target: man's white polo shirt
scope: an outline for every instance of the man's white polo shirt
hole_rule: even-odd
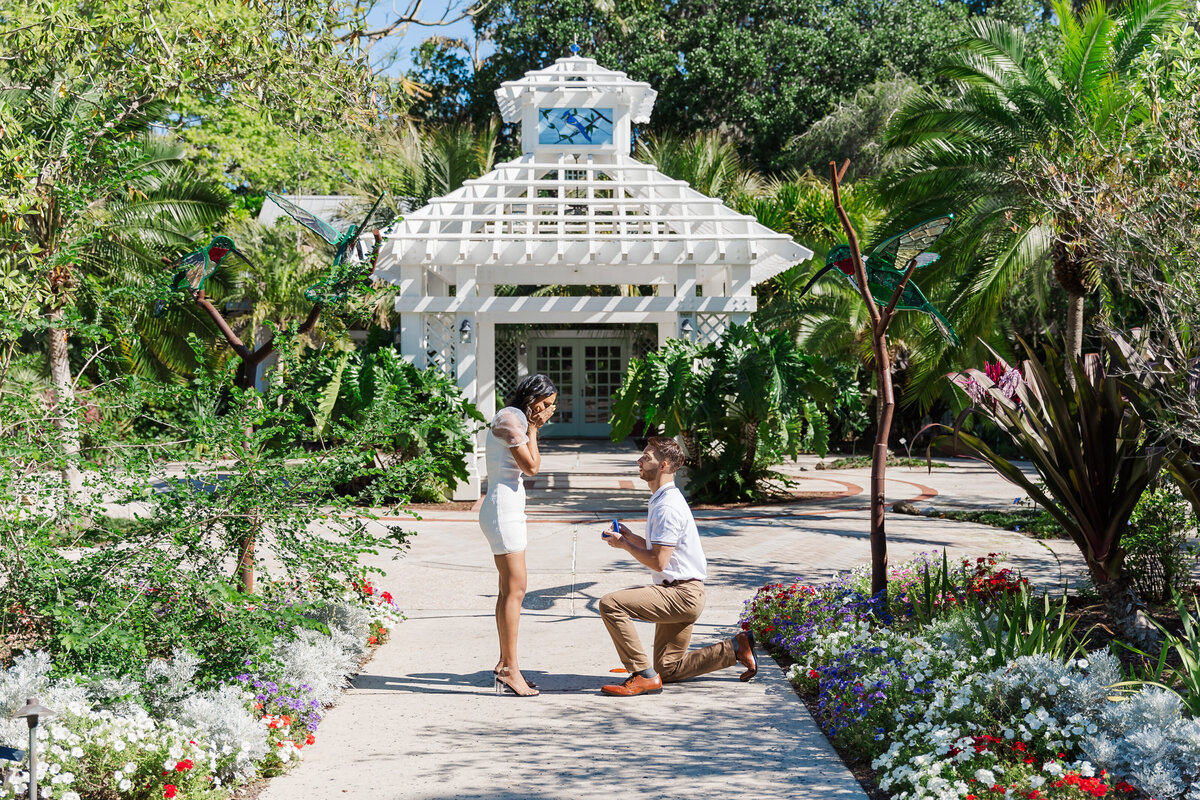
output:
[[[691,579],[706,580],[707,566],[696,524],[691,511],[682,493],[672,481],[659,487],[649,499],[646,538],[648,545],[659,544],[675,548],[668,563],[662,572],[652,571],[656,583]]]

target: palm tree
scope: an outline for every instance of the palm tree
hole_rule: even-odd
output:
[[[149,135],[149,124],[167,113],[164,104],[151,103],[132,114],[118,115],[102,129],[94,123],[98,110],[89,98],[47,92],[5,91],[2,101],[22,122],[20,135],[41,154],[37,180],[38,203],[8,225],[7,238],[21,240],[13,249],[18,269],[43,277],[49,372],[55,395],[55,417],[66,461],[62,478],[73,493],[82,486],[77,464],[80,448],[75,412],[76,404],[67,344],[66,309],[78,303],[81,288],[96,297],[107,287],[129,281],[135,283],[151,269],[161,271],[160,257],[183,247],[194,233],[218,220],[230,207],[229,193],[204,181],[181,162],[181,150],[168,147]]]
[[[653,165],[665,175],[686,182],[695,190],[707,196],[718,198],[732,207],[741,201],[759,194],[763,186],[762,178],[741,158],[733,141],[717,131],[700,131],[685,137],[668,134],[653,136],[637,142],[637,155],[639,160]]]
[[[1134,59],[1177,14],[1177,0],[1141,0],[1124,5],[1121,15],[1112,15],[1104,2],[1096,0],[1077,15],[1069,2],[1056,1],[1060,41],[1052,61],[1033,51],[1026,33],[986,16],[970,20],[971,36],[952,53],[940,74],[953,83],[953,92],[943,96],[931,90],[921,91],[906,103],[889,126],[887,148],[898,152],[902,165],[886,173],[880,181],[881,197],[895,210],[885,229],[899,230],[940,213],[953,212],[958,220],[941,249],[944,259],[927,271],[922,286],[942,282],[949,315],[966,339],[990,334],[999,309],[1013,290],[1027,281],[1030,271],[1050,266],[1055,279],[1068,295],[1067,353],[1081,353],[1085,298],[1094,286],[1092,255],[1080,245],[1071,219],[1045,211],[1039,203],[1033,154],[1069,156],[1076,141],[1087,134],[1105,135],[1139,114],[1139,101],[1128,78]],[[944,363],[929,368],[930,375],[945,374]]]
[[[383,146],[383,152],[399,166],[402,178],[399,185],[368,187],[368,193],[377,197],[385,188],[391,197],[406,200],[413,208],[419,208],[433,198],[442,196],[462,186],[466,180],[479,177],[492,169],[495,162],[499,133],[499,121],[494,117],[481,125],[450,123],[422,128],[411,126],[400,130],[394,138]]]

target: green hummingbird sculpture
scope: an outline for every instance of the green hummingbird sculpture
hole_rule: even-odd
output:
[[[249,265],[249,260],[237,249],[235,243],[227,236],[215,236],[209,244],[185,255],[170,265],[175,271],[172,281],[171,292],[186,291],[194,296],[203,290],[206,281],[216,270],[228,255],[233,254]],[[171,301],[164,298],[157,301],[152,312],[155,317],[163,317]]]
[[[953,222],[953,215],[947,214],[926,221],[886,240],[875,248],[863,260],[869,289],[877,305],[887,306],[910,265],[915,261],[919,270],[938,260],[939,254],[926,252]],[[916,283],[910,278],[904,288],[896,305],[897,310],[915,310],[929,315],[943,337],[956,346],[961,342],[950,323],[929,301]],[[818,271],[801,292],[802,297],[824,273],[837,269],[857,290],[851,247],[844,244],[833,247],[827,255],[825,267]]]
[[[331,272],[326,278],[305,290],[305,297],[313,303],[337,302],[346,298],[355,284],[369,274],[371,270],[364,270],[362,264],[349,264],[345,261],[353,245],[358,251],[359,258],[363,256],[359,242],[360,233],[370,221],[383,198],[382,193],[359,226],[351,225],[342,232],[329,222],[269,190],[266,195],[294,220],[318,235],[335,248],[335,254]],[[365,263],[373,268],[373,261],[369,258]]]

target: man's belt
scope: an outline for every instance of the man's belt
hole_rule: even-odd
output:
[[[703,579],[695,578],[687,578],[689,579],[669,580],[663,580],[661,584],[662,586],[669,587],[676,586],[684,583],[693,582],[701,582]]]

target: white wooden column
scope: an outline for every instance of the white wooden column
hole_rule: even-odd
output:
[[[495,351],[496,343],[495,328],[496,324],[493,320],[476,315],[475,320],[477,366],[476,364],[477,394],[476,405],[481,414],[490,421],[496,412],[495,381],[496,366],[495,361]],[[480,478],[486,477],[486,464],[485,451],[487,430],[485,429],[476,434],[476,450],[480,457],[477,462],[477,470]],[[476,293],[481,297],[493,297],[494,287],[489,284],[478,284]]]
[[[662,348],[670,338],[678,338],[678,319],[676,314],[671,320],[657,322],[658,343],[658,347]]]
[[[747,265],[738,265],[730,268],[728,291],[728,297],[749,297],[753,295],[753,283],[751,277],[751,267]],[[751,314],[747,312],[735,312],[730,315],[730,323],[743,326],[749,323]]]
[[[400,356],[422,370],[428,365],[424,344],[423,315],[416,313],[400,313]],[[424,276],[424,268],[419,265],[402,264],[400,270],[399,297],[420,297],[425,295]]]
[[[696,297],[697,281],[697,269],[695,265],[680,265],[677,270],[676,297],[682,300],[694,301]],[[668,335],[675,338],[683,338],[680,330],[680,326],[685,318],[690,320],[693,332],[691,336],[694,340],[697,323],[695,313],[688,313],[676,314],[674,330]],[[660,340],[662,337],[662,331],[660,326]]]
[[[487,343],[491,350],[481,352],[482,327],[473,311],[456,314],[454,324],[457,382],[466,399],[480,407],[480,356],[484,354],[494,375],[494,337],[490,337]],[[452,500],[477,500],[481,491],[481,474],[483,470],[485,433],[481,432],[475,436],[473,452],[467,458],[468,481],[455,485],[452,491]],[[473,297],[477,293],[474,267],[458,267],[455,297]],[[468,341],[463,341],[462,327],[465,321],[471,329]]]

